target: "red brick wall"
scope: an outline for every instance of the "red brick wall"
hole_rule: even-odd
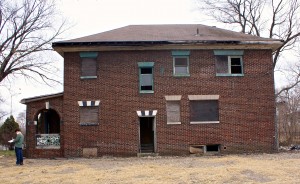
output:
[[[63,116],[63,108],[62,110],[63,97],[61,96],[43,100],[31,102],[27,104],[26,117],[26,123],[27,121],[26,128],[26,156],[30,158],[44,158],[61,157],[64,155],[63,152],[63,129],[62,123],[60,127],[61,145],[60,149],[37,149],[36,146],[36,125],[34,125],[34,122],[36,117],[40,111],[46,108],[45,103],[49,101],[50,107],[50,108],[55,110],[59,115],[61,120],[62,120]]]
[[[156,118],[157,152],[161,154],[188,154],[189,144],[205,145],[210,144],[220,144],[222,153],[263,152],[271,152],[275,150],[275,133],[274,118],[275,108],[271,50],[244,50],[244,77],[216,77],[213,50],[191,50],[190,57],[190,77],[178,78],[173,77],[171,49],[164,51],[114,51],[98,52],[98,79],[80,80],[80,60],[79,53],[64,53],[64,85],[63,122],[64,156],[69,157],[82,156],[82,148],[98,148],[98,156],[105,155],[135,155],[138,151],[139,140],[138,136],[139,120],[136,110],[158,110]],[[188,95],[212,95],[220,95],[219,104],[220,124],[189,124],[189,104]],[[77,102],[83,100],[100,100],[99,126],[79,126],[79,107]],[[154,61],[154,94],[139,94],[138,84],[138,62]],[[182,95],[181,104],[181,125],[167,125],[165,95]]]

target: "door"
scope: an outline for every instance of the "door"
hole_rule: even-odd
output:
[[[140,149],[141,153],[153,153],[154,151],[154,132],[155,128],[154,123],[154,117],[140,117]]]

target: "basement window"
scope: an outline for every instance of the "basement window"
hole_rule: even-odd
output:
[[[219,152],[219,145],[206,145],[206,152]]]

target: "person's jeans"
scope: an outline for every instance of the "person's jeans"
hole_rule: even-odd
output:
[[[16,160],[16,164],[18,165],[23,164],[23,159],[22,148],[19,148],[15,147]]]

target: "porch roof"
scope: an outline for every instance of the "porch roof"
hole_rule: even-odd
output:
[[[63,96],[63,92],[58,93],[52,94],[37,96],[29,98],[25,98],[20,101],[20,103],[25,104],[36,101],[42,100],[49,99],[57,97],[59,97]]]

